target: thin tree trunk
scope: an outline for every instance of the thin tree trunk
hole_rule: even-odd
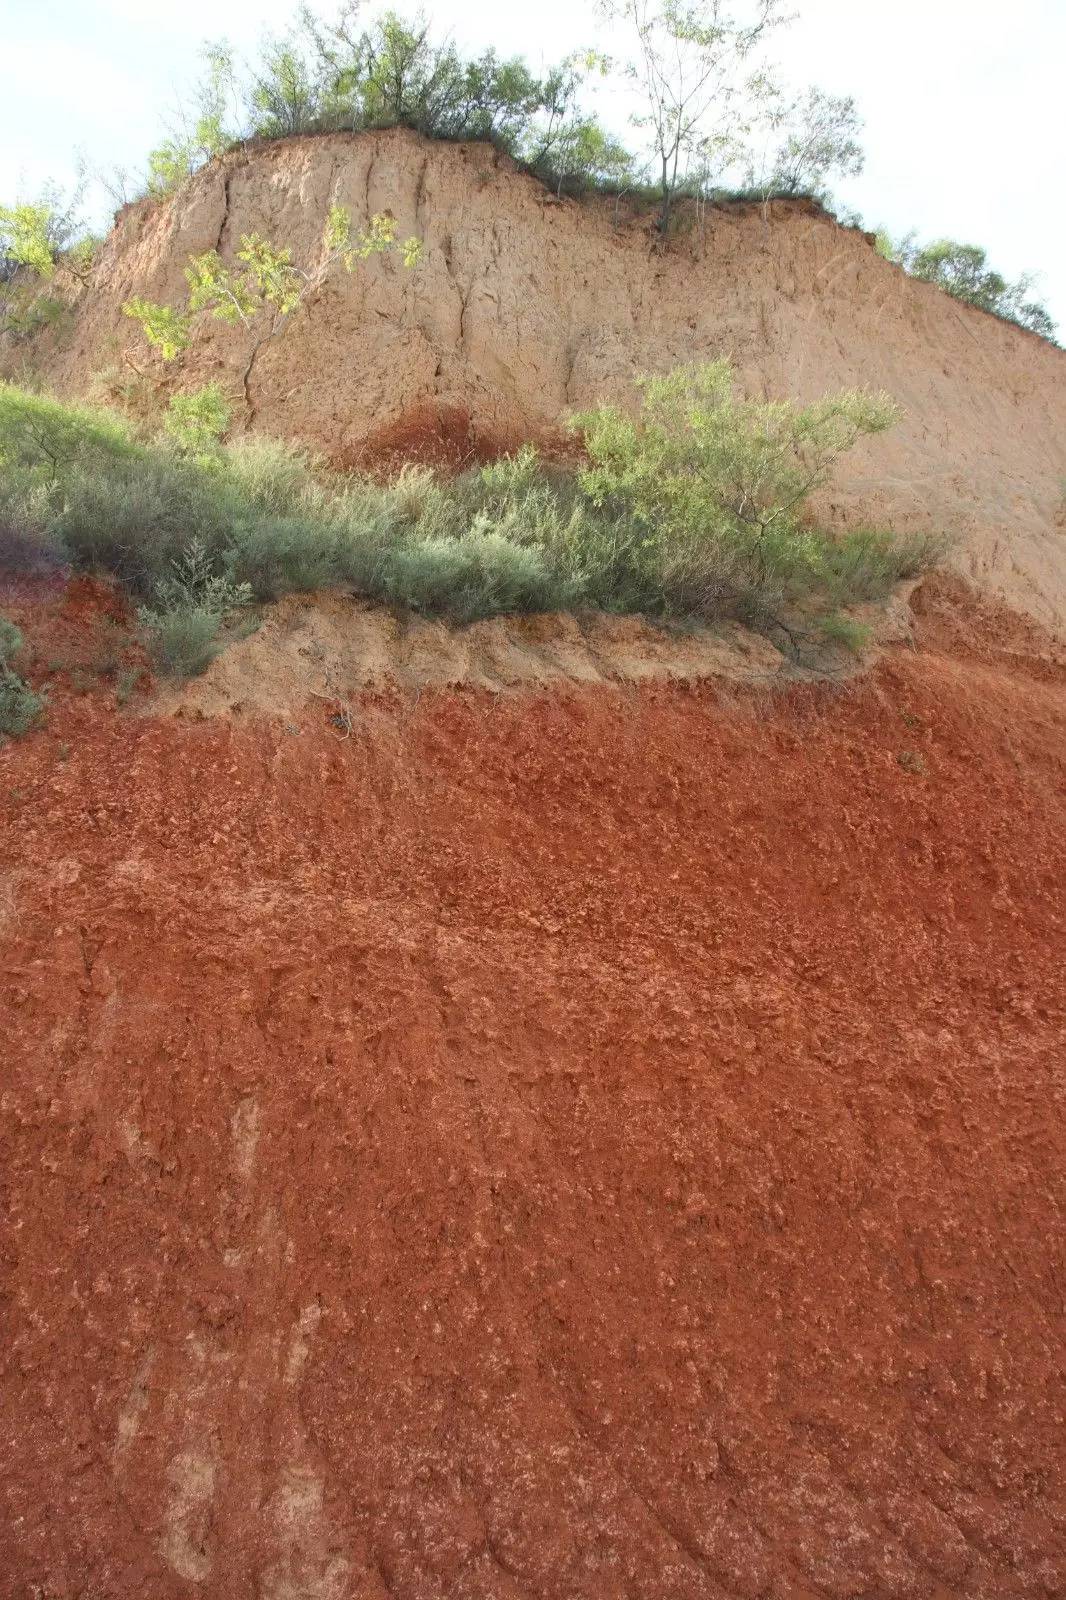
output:
[[[661,237],[666,235],[670,217],[672,190],[669,175],[667,158],[664,154],[662,165],[662,181],[661,185],[663,198],[658,227]]]

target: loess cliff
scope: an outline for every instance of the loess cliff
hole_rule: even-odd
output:
[[[357,223],[384,210],[424,243],[423,261],[409,272],[395,258],[371,260],[348,277],[339,269],[256,359],[246,382],[252,427],[306,441],[345,466],[404,449],[461,419],[482,442],[551,436],[565,411],[605,398],[631,402],[635,377],[691,360],[729,355],[749,392],[808,400],[847,386],[886,388],[906,409],[903,424],[849,458],[822,510],[838,522],[941,529],[953,537],[956,569],[1056,631],[1066,629],[1066,542],[1060,520],[1066,457],[1066,355],[1049,344],[910,278],[878,255],[867,236],[802,203],[718,210],[660,252],[646,218],[615,217],[613,203],[559,200],[487,145],[438,144],[397,129],[379,134],[299,138],[235,152],[205,169],[170,202],[143,201],[120,214],[70,332],[42,355],[47,380],[68,393],[86,392],[99,373],[146,359],[138,331],[120,311],[131,294],[178,304],[188,255],[214,248],[230,260],[242,234],[256,230],[291,247],[298,263],[315,261],[329,204],[347,205]],[[185,388],[215,377],[236,389],[252,343],[244,331],[210,323],[166,381]]]
[[[631,391],[638,372],[728,353],[752,391],[808,397],[861,383],[889,389],[908,411],[900,428],[855,456],[827,508],[835,518],[948,529],[957,568],[897,594],[865,667],[814,682],[744,629],[655,631],[638,618],[521,617],[453,629],[340,594],[287,596],[193,683],[159,692],[119,588],[47,566],[4,574],[3,610],[25,635],[21,668],[48,699],[41,725],[0,749],[0,1600],[1047,1600],[1066,1591],[1063,1503],[1063,1042],[1066,1030],[1066,534],[1056,523],[1066,419],[1066,356],[905,276],[811,207],[731,210],[657,254],[645,222],[555,199],[490,150],[389,135],[295,140],[226,157],[175,198],[122,214],[70,325],[33,350],[44,380],[77,395],[134,360],[153,384],[241,383],[248,337],[215,325],[176,371],[150,368],[121,304],[133,293],[177,302],[186,258],[257,228],[312,258],[331,200],[362,217],[387,208],[426,245],[416,272],[385,259],[331,279],[249,372],[250,427],[306,440],[343,465],[428,453],[458,430],[480,452],[554,434],[565,408]]]

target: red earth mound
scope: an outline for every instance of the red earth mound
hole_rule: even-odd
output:
[[[742,1597],[1050,1596],[1063,1591],[1060,1134],[1055,1095],[1063,1058],[1066,715],[1061,670],[989,651],[985,660],[938,653],[947,611],[931,604],[930,647],[893,656],[866,682],[768,700],[700,686],[365,702],[347,739],[320,708],[289,727],[120,716],[98,695],[57,692],[47,728],[0,750],[3,1170],[0,1588],[2,1597],[277,1597]]]
[[[354,449],[333,450],[329,458],[335,470],[368,472],[388,478],[396,476],[405,465],[425,466],[445,475],[456,475],[468,469],[497,461],[518,451],[524,444],[535,443],[541,455],[551,460],[578,461],[581,451],[573,437],[560,429],[543,429],[533,434],[527,426],[510,430],[478,421],[467,408],[427,403],[408,408],[402,415],[372,432],[363,444]]]

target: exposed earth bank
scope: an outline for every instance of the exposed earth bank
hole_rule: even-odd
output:
[[[749,394],[806,401],[859,385],[888,390],[905,411],[899,427],[865,443],[842,463],[818,509],[830,523],[942,532],[954,540],[953,560],[961,574],[1066,635],[1066,538],[1061,525],[1066,457],[1066,355],[1052,345],[911,278],[879,256],[870,237],[801,202],[711,210],[660,251],[648,215],[631,216],[625,203],[561,201],[487,145],[439,143],[395,129],[377,134],[295,138],[236,151],[204,168],[169,201],[143,201],[125,210],[99,255],[91,286],[70,326],[45,336],[31,356],[41,379],[73,395],[221,382],[237,405],[237,425],[307,442],[342,466],[505,449],[528,437],[555,438],[564,412],[610,399],[632,406],[637,376],[727,355]],[[121,306],[135,294],[177,306],[185,297],[188,256],[215,248],[231,264],[242,235],[257,231],[292,249],[295,262],[310,267],[321,258],[323,226],[332,203],[348,207],[356,224],[384,210],[424,244],[421,264],[408,272],[393,258],[371,260],[348,277],[338,266],[277,339],[260,348],[249,373],[245,413],[241,382],[256,336],[201,318],[191,351],[172,367],[158,366]],[[28,358],[24,344],[0,352],[13,372]]]
[[[781,687],[800,678],[852,676],[886,642],[911,637],[908,585],[900,585],[889,606],[854,607],[850,615],[870,632],[862,655],[832,644],[809,627],[800,651],[786,657],[769,639],[738,624],[661,626],[639,617],[590,613],[580,617],[564,613],[495,617],[461,628],[409,614],[402,615],[354,596],[333,592],[288,596],[263,608],[254,632],[229,644],[199,678],[170,684],[152,698],[149,708],[182,714],[298,716],[311,699],[331,706],[350,732],[354,703],[367,689],[414,691],[462,687],[489,690],[494,694],[548,687],[723,679],[731,683]]]
[[[1061,660],[927,586],[917,594],[919,649],[897,648],[863,681],[763,693],[706,682],[489,694],[474,689],[362,696],[350,738],[313,701],[296,722],[116,715],[98,693],[56,693],[47,728],[0,750],[0,1029],[5,1040],[0,1152],[5,1204],[0,1401],[0,1596],[92,1600],[603,1597],[799,1600],[1053,1595],[1062,1592],[1061,1186],[1066,721]]]

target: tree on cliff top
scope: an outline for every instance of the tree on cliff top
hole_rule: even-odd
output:
[[[59,266],[64,267],[68,290],[72,284],[76,292],[87,284],[98,241],[86,231],[79,212],[84,188],[84,174],[80,172],[72,192],[66,195],[57,185],[48,184],[35,201],[21,200],[13,204],[0,204],[0,332],[20,338],[60,319],[67,309],[67,301],[46,291]]]
[[[742,0],[740,9],[724,0],[601,0],[605,17],[626,27],[635,45],[635,58],[624,66],[625,75],[641,94],[645,109],[633,117],[635,125],[650,132],[660,194],[659,232],[667,232],[674,197],[694,167],[705,173],[727,168],[737,160],[758,107],[772,86],[766,71],[750,71],[756,53],[771,30],[790,20],[782,14],[783,0]]]
[[[575,52],[539,76],[519,57],[501,58],[494,49],[465,58],[449,38],[437,39],[425,18],[407,19],[390,9],[362,24],[360,4],[350,3],[329,23],[305,5],[284,35],[268,37],[233,94],[243,102],[243,135],[274,139],[308,132],[353,131],[404,126],[433,138],[488,140],[524,162],[555,187],[607,180],[629,165],[629,158],[580,101],[587,80],[605,71],[606,62],[595,52]],[[205,159],[212,142],[197,132],[178,146],[181,159],[173,162],[170,143],[154,154],[151,164],[183,181],[182,158]],[[210,77],[199,91],[194,129],[219,130],[217,81]],[[225,47],[214,46],[208,61],[232,63]]]
[[[905,269],[910,275],[937,286],[955,298],[1034,332],[1052,343],[1056,342],[1057,327],[1046,307],[1032,296],[1035,277],[1026,273],[1013,282],[988,266],[987,252],[979,246],[942,238],[923,246],[917,245],[913,233],[895,242],[883,229],[877,236],[877,246],[880,253]]]

